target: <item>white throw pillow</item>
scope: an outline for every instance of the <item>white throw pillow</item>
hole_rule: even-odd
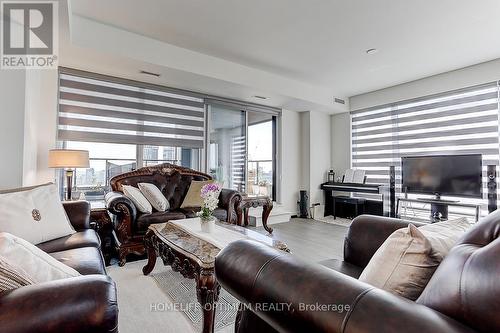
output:
[[[0,232],[7,232],[22,238],[33,244],[37,244],[73,234],[75,231],[70,223],[60,199],[57,187],[53,184],[44,184],[36,187],[5,191],[0,192]]]
[[[359,278],[359,280],[403,297],[413,300],[417,299],[441,262],[461,236],[469,229],[470,225],[464,217],[458,219],[426,225],[418,228],[411,224],[406,228],[399,229],[390,235],[373,256]]]
[[[143,213],[152,213],[152,207],[148,200],[146,198],[141,192],[139,189],[132,186],[127,185],[123,185],[123,191],[124,195],[130,199],[134,204],[139,211]]]
[[[19,288],[20,287],[30,285],[35,283],[23,269],[17,265],[11,263],[4,257],[0,255],[0,293],[10,290]]]
[[[0,234],[0,256],[4,257],[8,262],[15,263],[26,272],[29,277],[36,283],[40,283],[72,277],[81,276],[76,270],[60,262],[34,245],[23,239],[2,231]]]
[[[155,209],[160,212],[168,210],[170,206],[168,201],[163,194],[155,184],[149,183],[139,183],[138,186],[141,192]]]

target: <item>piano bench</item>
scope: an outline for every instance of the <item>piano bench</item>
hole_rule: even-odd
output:
[[[354,205],[355,211],[355,216],[352,217],[354,218],[358,216],[358,215],[363,214],[365,205],[366,199],[347,196],[333,196],[333,216],[335,220],[336,218],[336,204],[339,203],[351,205]]]

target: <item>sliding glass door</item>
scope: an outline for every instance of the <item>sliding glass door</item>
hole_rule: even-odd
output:
[[[248,170],[247,175],[247,193],[258,195],[266,195],[275,198],[274,188],[275,180],[275,127],[275,117],[265,113],[249,111],[248,114],[248,161],[247,166]]]
[[[215,103],[208,106],[208,119],[209,127],[207,161],[208,171],[214,179],[223,184],[224,187],[231,188],[252,195],[267,195],[274,199],[276,198],[275,180],[276,176],[276,116],[268,113],[241,109],[236,106],[231,106]]]
[[[247,141],[246,126],[246,111],[220,105],[210,105],[209,110],[209,124],[210,128],[209,132],[208,159],[208,170],[212,177],[222,184],[227,188],[231,188],[245,193],[246,171]]]

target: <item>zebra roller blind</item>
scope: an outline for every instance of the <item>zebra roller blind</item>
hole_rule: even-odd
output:
[[[247,137],[248,136],[244,135],[232,137],[231,148],[231,157],[232,161],[231,176],[233,184],[233,189],[243,191],[246,189],[245,178],[245,167],[247,152]]]
[[[396,190],[401,192],[401,157],[409,156],[481,153],[483,158],[483,193],[486,193],[486,166],[490,164],[499,165],[499,90],[497,82],[442,94],[351,112],[352,140],[352,167],[366,170],[367,183],[389,184],[389,166],[394,165],[396,169]]]
[[[204,141],[204,123],[205,115],[203,98],[190,93],[123,79],[69,69],[61,68],[59,75],[59,102],[58,125],[58,139],[62,141],[79,141],[135,144],[192,148],[202,148]]]

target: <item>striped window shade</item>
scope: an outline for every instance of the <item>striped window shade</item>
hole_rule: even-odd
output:
[[[245,160],[247,155],[246,150],[247,143],[246,142],[247,138],[244,134],[243,136],[236,136],[232,137],[231,148],[231,154],[232,164],[231,175],[232,185],[233,189],[237,190],[246,191],[245,178]]]
[[[491,164],[499,166],[499,90],[497,82],[437,95],[386,105],[351,112],[352,140],[352,167],[366,170],[367,183],[380,184],[389,184],[389,166],[394,165],[396,170],[396,191],[401,193],[401,157],[408,156],[459,154],[483,154],[483,192],[486,198],[486,167]]]
[[[205,114],[203,98],[195,94],[134,81],[69,69],[61,67],[59,75],[59,102],[58,125],[58,139],[62,141],[77,141],[134,144],[191,148],[202,148],[204,144],[204,128]]]

